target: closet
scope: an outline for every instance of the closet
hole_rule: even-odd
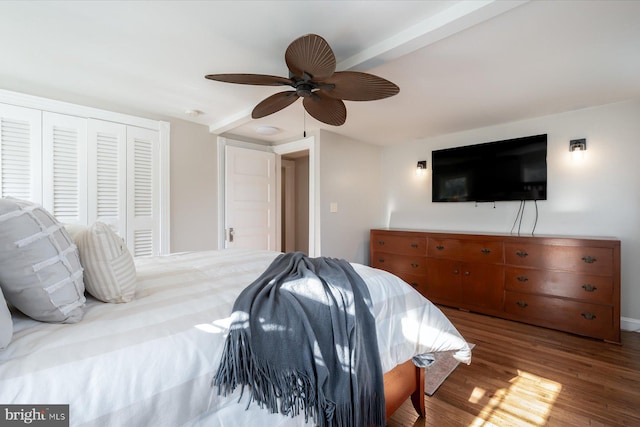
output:
[[[41,204],[61,222],[89,225],[97,221],[106,223],[123,238],[133,256],[150,256],[168,252],[168,157],[169,127],[167,123],[123,115],[106,111],[17,94],[2,92],[0,96],[0,195],[26,199]],[[7,97],[11,103],[5,103]]]

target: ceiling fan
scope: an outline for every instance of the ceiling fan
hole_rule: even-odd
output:
[[[273,94],[262,101],[252,110],[252,118],[256,119],[272,114],[285,108],[301,97],[306,111],[317,120],[335,126],[343,125],[346,120],[346,108],[343,100],[354,101],[368,101],[382,99],[395,95],[399,92],[398,86],[387,80],[368,73],[349,71],[335,72],[336,62],[334,53],[325,39],[315,34],[309,34],[298,38],[289,45],[285,53],[285,61],[289,70],[289,78],[258,74],[215,74],[205,75],[207,79],[230,83],[275,86],[290,86],[295,89]]]

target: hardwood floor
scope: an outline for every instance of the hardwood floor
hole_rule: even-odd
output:
[[[432,397],[425,396],[427,417],[419,418],[408,400],[389,420],[387,427],[463,426],[640,426],[640,333],[622,332],[622,346],[551,330],[448,308],[440,307],[468,342],[476,343],[471,366],[460,365]]]

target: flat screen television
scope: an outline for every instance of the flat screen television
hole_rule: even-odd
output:
[[[536,200],[547,200],[547,134],[531,136],[459,147],[437,150],[432,151],[432,202],[460,202],[471,201],[482,202]]]

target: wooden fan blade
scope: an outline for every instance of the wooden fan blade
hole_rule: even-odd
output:
[[[281,110],[290,105],[298,99],[298,96],[295,91],[286,91],[277,93],[268,97],[259,103],[252,111],[252,118],[257,119],[274,113]]]
[[[321,86],[325,84],[331,84],[335,86],[333,89],[322,89],[327,96],[338,99],[353,101],[367,101],[383,99],[395,95],[399,92],[399,87],[393,83],[383,78],[371,74],[360,72],[344,71],[334,73],[332,76],[318,83]]]
[[[341,100],[327,97],[319,91],[316,91],[310,96],[303,98],[303,103],[304,107],[309,114],[316,119],[324,123],[335,126],[339,126],[345,123],[347,114],[345,105]]]
[[[320,80],[328,78],[335,72],[336,62],[335,56],[331,48],[323,37],[313,34],[308,34],[293,41],[288,47],[285,53],[285,61],[292,74],[299,78],[305,78],[305,73],[309,75],[313,80]]]
[[[211,80],[232,83],[254,85],[260,85],[275,86],[288,85],[292,86],[293,82],[287,78],[277,76],[256,74],[211,74],[204,77]]]

